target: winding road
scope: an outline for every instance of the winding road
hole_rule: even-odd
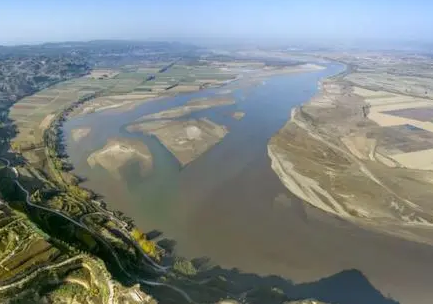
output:
[[[8,159],[0,157],[0,161],[2,161],[6,166],[14,172],[15,176],[14,183],[25,193],[26,197],[25,202],[30,206],[36,208],[52,213],[61,217],[67,220],[83,229],[87,231],[95,237],[107,247],[110,251],[115,260],[119,267],[125,275],[129,278],[137,281],[141,283],[149,286],[160,287],[165,287],[173,290],[179,293],[185,299],[190,303],[195,303],[187,293],[181,289],[175,286],[168,284],[155,281],[151,281],[138,278],[128,272],[123,266],[119,258],[115,252],[113,247],[108,243],[101,237],[96,233],[85,225],[75,220],[56,210],[51,209],[47,207],[42,206],[32,203],[30,197],[30,193],[22,185],[18,180],[18,171],[13,167]],[[157,272],[162,273],[166,273],[169,268],[156,264],[142,249],[141,251],[146,260],[150,262],[150,266]]]
[[[124,236],[126,238],[131,241],[136,249],[140,251],[146,260],[150,263],[153,268],[159,272],[164,273],[168,271],[171,267],[167,266],[162,266],[156,263],[153,259],[149,257],[140,245],[133,239],[125,228],[125,225],[119,219],[114,216],[111,215],[106,212],[96,212],[92,213],[84,214],[80,219],[80,224],[85,225],[83,222],[86,217],[94,215],[98,215],[106,217],[111,220],[116,222],[120,227],[120,231]]]

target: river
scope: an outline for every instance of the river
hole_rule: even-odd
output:
[[[433,295],[430,285],[433,280],[433,249],[429,246],[411,242],[365,230],[304,204],[286,190],[272,170],[267,153],[267,144],[272,135],[280,129],[288,120],[291,108],[306,102],[317,93],[319,79],[344,71],[344,66],[330,62],[325,70],[296,74],[274,76],[259,85],[239,89],[235,83],[220,89],[212,89],[146,103],[126,112],[111,110],[70,119],[64,126],[68,153],[75,168],[75,173],[88,179],[83,185],[103,195],[110,208],[120,210],[134,219],[136,224],[145,231],[156,229],[161,231],[165,237],[176,240],[176,253],[188,257],[209,257],[214,263],[226,268],[236,267],[243,271],[265,275],[279,275],[296,283],[313,282],[349,269],[359,270],[385,297],[389,294],[400,303],[411,304],[431,303]],[[177,161],[155,138],[126,132],[125,126],[141,116],[183,104],[192,98],[213,96],[231,88],[237,101],[235,105],[218,107],[195,113],[192,117],[207,117],[216,122],[226,125],[230,131],[223,141],[189,165],[181,170]],[[87,164],[86,160],[90,153],[104,146],[107,139],[114,137],[131,137],[140,139],[147,144],[154,157],[154,173],[145,179],[139,178],[139,174],[132,169],[124,172],[122,182],[118,181],[99,168],[91,169]],[[92,133],[77,144],[71,138],[71,129],[89,127]],[[234,110],[247,113],[240,122],[229,116]]]

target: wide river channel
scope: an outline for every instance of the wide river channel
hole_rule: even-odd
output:
[[[207,257],[214,263],[224,268],[237,268],[244,272],[262,275],[277,275],[295,284],[306,283],[320,284],[319,280],[327,277],[325,286],[354,299],[351,303],[382,304],[400,303],[409,304],[433,304],[433,247],[365,230],[309,206],[295,197],[282,185],[272,169],[267,153],[267,142],[288,120],[291,109],[306,102],[317,93],[319,80],[343,71],[345,66],[330,62],[324,70],[273,76],[258,85],[240,88],[236,83],[217,89],[212,89],[149,102],[123,112],[111,110],[73,118],[65,124],[67,151],[75,168],[75,173],[88,179],[83,185],[103,195],[111,210],[119,210],[132,217],[137,225],[145,231],[156,229],[162,232],[164,237],[175,240],[177,253],[188,258]],[[235,105],[217,107],[192,114],[192,117],[206,117],[229,128],[229,133],[221,142],[182,170],[177,161],[156,138],[127,132],[125,126],[144,115],[181,105],[193,98],[212,96],[231,89],[236,99]],[[132,169],[122,173],[122,180],[118,180],[101,168],[90,169],[86,160],[90,153],[103,147],[108,138],[129,137],[139,139],[146,143],[153,155],[154,167],[152,175],[144,179]],[[77,143],[72,140],[70,131],[77,128],[91,128],[91,134]],[[235,111],[246,112],[245,117],[238,122],[229,115]],[[392,297],[396,302],[383,299],[375,289],[387,297]],[[345,299],[340,304],[349,304]]]

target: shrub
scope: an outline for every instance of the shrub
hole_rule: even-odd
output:
[[[189,260],[181,258],[177,258],[174,263],[173,267],[175,271],[186,276],[193,276],[197,275],[197,270],[194,266]]]

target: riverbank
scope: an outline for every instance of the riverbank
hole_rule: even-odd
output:
[[[82,189],[74,181],[72,187],[68,186],[70,184],[70,180],[64,177],[71,175],[67,172],[64,172],[63,168],[65,164],[69,163],[65,151],[61,148],[64,147],[63,136],[63,122],[67,120],[70,112],[69,109],[53,120],[51,127],[53,127],[51,134],[47,138],[47,146],[49,146],[52,151],[48,150],[47,158],[51,164],[50,171],[54,176],[57,183],[65,185],[64,189],[71,190],[80,195],[88,194],[93,195],[92,193]],[[119,243],[118,235],[110,231],[113,220],[110,224],[100,226],[98,223],[98,227],[102,236],[111,242],[113,237],[117,238],[115,243]],[[92,226],[102,220],[98,212],[94,212],[85,217],[86,221],[86,225]],[[78,139],[80,143],[92,134],[83,134],[86,132],[79,132],[79,135],[87,135]],[[204,125],[201,127],[210,127],[215,129],[216,125],[211,124],[207,121],[203,121]],[[189,131],[192,131],[192,137],[196,138],[197,132],[197,128],[189,129]],[[182,280],[172,278],[174,285],[182,284]],[[221,128],[221,132],[218,132],[217,136],[224,136],[227,131],[223,128]],[[128,217],[120,216],[122,222],[125,218],[127,223],[132,223],[131,219],[127,220]],[[107,211],[108,218],[114,215],[112,212]],[[81,220],[85,218],[82,216],[77,215]],[[114,207],[110,206],[110,209],[118,209]],[[88,219],[94,222],[87,223]],[[155,286],[160,286],[159,283],[155,283]],[[94,130],[90,127],[90,133]],[[93,204],[88,204],[90,208]],[[89,130],[85,128],[80,130]],[[55,206],[58,208],[64,206]],[[117,221],[114,221],[117,227]],[[68,208],[72,207],[71,203]],[[115,212],[114,213],[116,215],[119,213]]]
[[[413,303],[417,298],[430,299],[431,259],[432,248],[361,228],[301,201],[285,188],[272,169],[266,152],[269,139],[285,125],[290,109],[310,100],[317,92],[319,80],[342,71],[345,67],[331,63],[322,71],[272,77],[251,89],[234,92],[239,109],[247,114],[240,122],[229,117],[234,109],[212,108],[202,115],[228,126],[230,131],[222,141],[189,165],[180,170],[177,162],[156,139],[137,134],[133,136],[146,142],[154,156],[155,174],[142,181],[129,172],[124,172],[122,185],[99,170],[89,170],[86,162],[87,154],[104,146],[107,137],[130,136],[122,127],[144,115],[182,105],[192,98],[217,95],[220,90],[172,98],[163,105],[158,103],[144,105],[129,113],[98,114],[68,122],[64,130],[68,133],[71,129],[89,126],[98,136],[85,139],[78,145],[68,138],[67,145],[77,174],[89,178],[82,185],[102,194],[111,208],[133,216],[135,224],[144,231],[154,229],[163,232],[164,237],[176,241],[175,254],[192,260],[204,256],[208,257],[213,265],[219,265],[224,276],[229,282],[256,277],[255,285],[266,284],[267,280],[276,276],[282,282],[294,282],[296,286],[305,284],[320,285],[323,278],[341,278],[338,274],[356,268],[364,275],[342,275],[343,281],[354,284],[350,289],[360,293],[350,299],[335,299],[336,303],[354,303],[354,297],[361,303],[395,303],[382,297],[381,294],[390,294],[402,304]],[[366,282],[368,288],[364,290],[359,282]],[[234,268],[245,274],[237,277]],[[194,300],[197,290],[196,286],[191,295]],[[374,293],[373,299],[365,296]],[[331,294],[327,299],[333,303]],[[419,303],[431,303],[427,300]]]
[[[271,159],[272,167],[286,188],[305,202],[319,209],[368,228],[416,241],[433,244],[433,235],[423,231],[420,235],[416,229],[433,229],[433,211],[428,198],[432,193],[429,184],[433,177],[429,171],[421,172],[401,167],[389,166],[377,152],[383,138],[377,135],[380,127],[373,121],[369,119],[368,106],[364,98],[355,92],[352,84],[344,78],[351,74],[344,73],[338,76],[321,81],[319,94],[302,106],[292,110],[290,119],[280,131],[272,137],[268,145],[268,155]],[[408,195],[416,191],[421,194],[415,197]]]

